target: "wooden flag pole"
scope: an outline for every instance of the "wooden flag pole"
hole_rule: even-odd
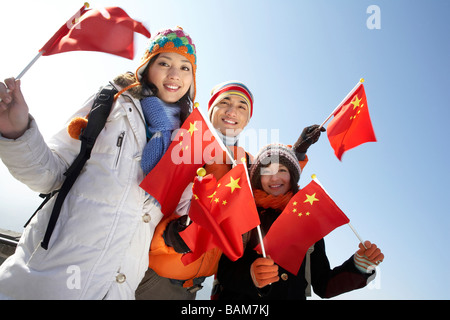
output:
[[[364,82],[364,78],[361,78],[360,80],[350,92],[338,105],[333,111],[323,122],[320,126],[319,129],[323,127],[338,110],[342,105],[356,90],[359,86],[361,84]]]

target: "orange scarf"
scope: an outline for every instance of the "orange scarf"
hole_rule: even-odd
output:
[[[265,191],[258,189],[254,189],[253,191],[256,205],[265,209],[270,208],[278,210],[283,211],[285,207],[293,196],[293,192],[291,191],[290,191],[283,195],[278,196],[274,196],[266,193]]]

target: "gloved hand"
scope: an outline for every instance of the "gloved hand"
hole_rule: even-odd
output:
[[[278,270],[278,265],[276,265],[272,259],[268,258],[257,258],[252,264],[250,268],[251,277],[255,286],[259,288],[262,288],[272,283],[279,281]]]
[[[357,269],[363,273],[368,273],[372,272],[377,265],[383,261],[384,255],[378,247],[374,244],[369,241],[365,241],[364,244],[360,243],[359,246],[360,249],[355,253],[354,258],[354,262]]]
[[[163,234],[163,237],[166,244],[167,245],[174,248],[175,251],[179,253],[186,253],[190,251],[190,248],[186,245],[184,241],[179,234],[182,231],[187,228],[186,222],[188,217],[187,215],[184,215],[179,218],[172,221],[167,225],[166,229]]]
[[[294,150],[296,154],[305,154],[310,146],[318,141],[318,140],[320,136],[321,132],[325,132],[327,130],[323,127],[322,126],[319,130],[320,125],[312,125],[303,129],[303,130],[297,141],[293,146],[293,150]],[[302,160],[304,159],[300,159],[298,160]]]

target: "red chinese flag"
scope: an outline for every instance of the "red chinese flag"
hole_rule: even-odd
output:
[[[149,38],[151,33],[140,23],[130,18],[124,10],[118,7],[111,7],[98,10],[86,10],[86,7],[82,7],[74,17],[73,17],[55,33],[53,37],[39,50],[45,56],[72,51],[95,51],[108,53],[127,58],[132,60],[134,56],[134,32],[140,33]]]
[[[354,92],[337,110],[334,114],[334,117],[327,127],[327,132],[328,138],[337,158],[341,160],[344,152],[367,142],[375,142],[376,140],[369,113],[366,96],[363,84],[361,83]]]
[[[227,257],[234,261],[241,257],[244,252],[242,235],[260,224],[258,213],[247,178],[245,163],[240,163],[231,170],[218,181],[210,174],[200,181],[196,179],[193,188],[193,195],[189,215],[193,223],[180,234],[185,242],[192,251],[182,256],[182,261],[186,265],[196,260],[205,252],[216,247],[220,248]]]
[[[176,208],[182,194],[188,185],[193,182],[196,175],[196,171],[206,163],[213,159],[216,151],[223,152],[219,144],[215,139],[198,108],[194,108],[193,112],[189,116],[178,131],[175,137],[166,152],[158,163],[144,179],[139,186],[155,198],[161,206],[162,213],[166,215],[172,214]]]
[[[321,187],[315,181],[311,181],[308,185],[299,191],[291,200],[280,215],[272,225],[264,239],[266,254],[272,258],[276,263],[293,274],[297,274],[307,251],[313,244],[341,225],[349,223],[349,219],[347,217]],[[261,253],[260,244],[254,249]]]

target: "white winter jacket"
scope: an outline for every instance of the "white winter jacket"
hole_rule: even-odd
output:
[[[32,220],[25,230],[15,253],[0,266],[0,298],[13,299],[134,299],[134,293],[148,267],[148,252],[154,229],[162,217],[161,211],[139,186],[145,176],[140,166],[141,155],[147,140],[144,118],[139,101],[125,93],[115,103],[104,128],[97,139],[90,158],[66,198],[50,241],[48,251],[39,246],[44,236],[56,196],[51,199]],[[0,136],[0,157],[15,178],[21,181],[37,192],[48,193],[61,187],[65,172],[79,152],[81,142],[69,137],[65,128],[58,133],[46,144],[33,119],[30,128],[18,140],[9,140]],[[87,115],[93,102],[94,95],[74,117]]]

